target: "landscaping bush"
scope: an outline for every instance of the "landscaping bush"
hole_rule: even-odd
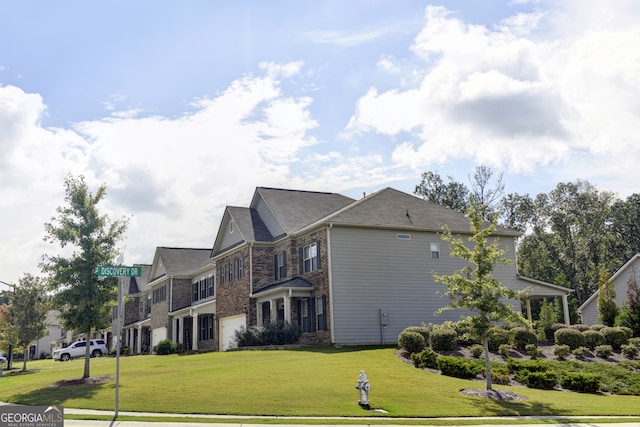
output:
[[[585,344],[589,349],[593,350],[597,346],[605,344],[605,339],[603,334],[598,330],[590,329],[582,332],[584,338]]]
[[[256,346],[260,345],[260,338],[259,336],[260,332],[258,328],[252,327],[246,330],[243,325],[240,329],[235,331],[235,341],[237,346],[239,347]]]
[[[296,343],[299,339],[301,335],[301,330],[298,326],[287,323],[271,323],[262,328],[252,327],[247,330],[243,327],[235,332],[235,341],[238,347],[275,345],[283,345]]]
[[[509,385],[511,382],[509,374],[505,372],[498,370],[491,369],[490,372],[491,376],[491,380],[493,384],[505,385]]]
[[[552,371],[548,371],[534,372],[526,370],[521,370],[516,376],[516,380],[521,383],[531,388],[539,389],[543,389],[547,390],[552,389],[557,385],[558,381],[558,376]]]
[[[437,369],[438,367],[437,361],[438,357],[437,353],[431,349],[428,348],[418,353],[412,353],[411,358],[413,363],[416,368],[426,368]]]
[[[498,327],[491,327],[488,332],[488,345],[490,351],[498,351],[500,345],[509,343],[509,331],[503,329]]]
[[[418,332],[413,331],[405,329],[400,334],[398,338],[398,346],[404,349],[411,354],[420,352],[426,348],[426,342],[424,336]]]
[[[537,344],[537,337],[534,331],[530,329],[523,327],[515,327],[510,332],[511,338],[516,349],[520,351],[525,351],[528,344]]]
[[[627,344],[628,340],[627,332],[623,328],[619,327],[606,327],[601,330],[605,340],[605,343],[611,346],[615,350],[619,350],[623,344]]]
[[[610,357],[613,352],[613,350],[612,346],[607,344],[608,345],[602,345],[595,347],[595,352],[596,356],[605,359]]]
[[[158,355],[164,355],[173,354],[175,351],[175,343],[168,339],[166,339],[161,341],[155,346],[154,347],[154,352]]]
[[[447,327],[437,327],[432,330],[430,336],[430,340],[432,349],[436,351],[451,351],[455,350],[457,342],[457,334],[455,329]]]
[[[543,372],[548,371],[552,369],[550,365],[546,362],[541,360],[537,360],[529,361],[523,360],[509,359],[507,363],[507,368],[509,372],[516,374],[522,371],[526,370],[532,372]]]
[[[560,329],[566,328],[568,326],[562,323],[555,323],[545,328],[545,336],[547,341],[554,342],[555,336],[555,332]]]
[[[585,340],[583,334],[578,330],[565,327],[557,330],[554,335],[554,340],[555,344],[560,345],[568,345],[572,350],[578,347],[585,345]]]
[[[591,393],[595,393],[600,389],[601,380],[598,375],[591,373],[586,373],[566,372],[561,379],[561,385],[565,388],[580,392]]]
[[[583,332],[589,330],[590,328],[588,325],[584,324],[575,324],[570,326],[573,329],[575,329],[581,332]]]
[[[640,351],[636,345],[632,344],[623,344],[621,347],[622,354],[627,358],[629,359],[633,359],[637,356]]]
[[[507,344],[501,344],[498,349],[498,353],[505,359],[508,359],[510,355],[511,347],[512,349],[511,345]]]
[[[483,345],[479,344],[474,344],[469,347],[469,350],[473,358],[480,358],[483,354],[484,353],[484,349]]]
[[[625,326],[616,326],[619,328],[624,332],[627,338],[627,341],[633,337],[633,332],[632,328]]]
[[[640,349],[640,337],[634,337],[628,340],[629,345],[630,344],[634,345]]]
[[[412,332],[416,332],[422,335],[424,338],[427,347],[429,344],[430,329],[426,326],[411,326],[406,328],[402,331]]]
[[[471,378],[475,378],[477,374],[482,371],[482,366],[470,360],[452,356],[439,356],[437,359],[437,364],[442,374],[453,377],[466,379]]]
[[[462,321],[452,323],[452,327],[456,330],[457,334],[457,343],[465,346],[469,346],[475,344],[480,344],[477,338],[474,334],[471,326],[468,322]]]
[[[579,359],[583,359],[589,354],[589,350],[588,348],[584,346],[580,346],[572,351],[572,354]]]
[[[560,360],[565,360],[571,353],[571,349],[569,345],[563,344],[557,344],[555,345],[554,346],[554,355]]]
[[[527,344],[525,348],[526,353],[533,359],[536,359],[542,355],[542,351],[538,348],[536,344]]]
[[[607,326],[603,324],[593,324],[595,325],[591,325],[590,328],[591,330],[600,331]]]

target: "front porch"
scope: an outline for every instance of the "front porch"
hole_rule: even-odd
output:
[[[185,351],[212,351],[216,349],[215,329],[216,313],[216,300],[210,300],[178,310],[169,314],[172,322],[172,341],[183,345]]]

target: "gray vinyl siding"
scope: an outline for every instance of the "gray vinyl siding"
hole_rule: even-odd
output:
[[[279,236],[284,235],[285,231],[277,220],[273,213],[264,200],[265,199],[259,198],[256,203],[255,208],[262,220],[272,236]]]
[[[592,299],[591,303],[584,307],[582,311],[581,318],[581,323],[588,325],[593,325],[598,323],[599,314],[597,304],[597,298],[593,300]]]
[[[449,257],[449,244],[441,240],[437,233],[409,231],[399,232],[412,235],[410,240],[397,239],[397,231],[335,226],[330,231],[332,296],[332,317],[335,344],[387,344],[396,342],[399,333],[407,326],[419,326],[424,323],[441,323],[448,320],[458,320],[461,312],[448,311],[436,317],[434,312],[449,303],[447,299],[439,296],[445,289],[444,285],[434,282],[433,271],[446,276],[463,267],[461,259]],[[495,276],[504,281],[516,282],[515,265],[500,267]],[[431,259],[430,243],[440,243],[440,259]],[[383,329],[380,324],[380,309],[385,310],[388,315],[388,325]],[[507,255],[513,259],[513,246]]]
[[[238,244],[243,242],[243,238],[237,227],[233,232],[230,232],[229,223],[230,222],[226,222],[226,227],[223,234],[222,239],[220,246],[223,249],[230,248]]]

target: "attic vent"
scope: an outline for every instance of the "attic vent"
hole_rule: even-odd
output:
[[[397,239],[406,240],[411,240],[411,235],[409,234],[403,234],[400,233],[396,234],[396,236]]]

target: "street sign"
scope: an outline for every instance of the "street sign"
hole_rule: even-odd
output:
[[[105,277],[140,277],[142,273],[142,268],[139,266],[98,266],[98,276]]]

